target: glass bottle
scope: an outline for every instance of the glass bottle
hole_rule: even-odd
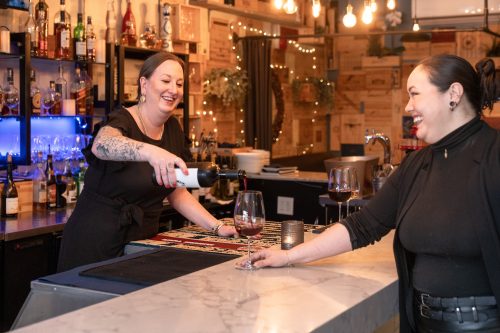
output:
[[[43,152],[38,150],[37,156],[36,167],[33,172],[33,178],[32,176],[33,184],[33,204],[35,208],[42,210],[47,208],[47,178],[44,172],[43,167]]]
[[[41,107],[42,107],[41,111],[41,115],[50,115],[55,114],[55,108],[56,104],[59,104],[61,99],[61,94],[56,91],[55,82],[56,81],[50,81],[49,86],[49,87],[46,92],[42,95]]]
[[[33,69],[31,69],[30,74],[30,91],[31,107],[32,115],[39,116],[41,112],[41,94],[40,90],[36,81],[36,71]]]
[[[65,162],[65,165],[63,173],[61,178],[61,182],[64,182],[66,185],[65,190],[62,194],[62,198],[63,196],[67,204],[72,204],[76,203],[77,197],[77,189],[75,180],[73,178],[73,174],[72,174],[70,161],[68,158]]]
[[[106,43],[109,43],[113,45],[116,44],[116,17],[114,9],[114,1],[112,0],[108,0],[107,4],[106,23]]]
[[[77,190],[77,194],[79,197],[82,192],[84,187],[84,179],[86,171],[86,167],[84,159],[80,159],[79,162],[79,170],[76,176]]]
[[[70,60],[70,52],[71,30],[71,18],[69,14],[65,8],[65,0],[60,0],[60,8],[59,12],[55,15],[54,22],[55,48],[55,59],[63,59]]]
[[[67,82],[64,77],[63,67],[62,64],[59,64],[58,69],[58,76],[56,80],[55,81],[55,87],[57,92],[59,92],[61,100],[62,99],[67,99],[68,97]]]
[[[83,17],[82,13],[77,13],[77,24],[74,29],[73,35],[74,47],[74,59],[77,61],[86,61],[87,50],[86,49],[86,37],[85,30],[83,22]]]
[[[80,66],[79,68],[78,63],[75,68],[75,73],[73,81],[70,88],[70,93],[71,99],[74,99],[76,103],[76,114],[81,115],[86,115],[86,110],[85,81],[81,73]]]
[[[46,207],[50,209],[56,208],[56,180],[55,171],[53,165],[53,158],[51,153],[47,154],[47,161],[45,173],[47,181],[47,202]]]
[[[152,25],[148,22],[146,25],[145,30],[143,34],[141,34],[139,43],[141,47],[146,48],[153,49],[156,47],[157,39],[155,29],[153,25]]]
[[[91,16],[87,16],[86,37],[86,52],[87,61],[90,62],[95,62],[96,55],[96,51],[95,46],[96,37],[92,23],[92,19]]]
[[[14,72],[12,68],[7,68],[7,86],[3,90],[3,101],[5,105],[8,109],[8,115],[15,115],[19,113],[17,107],[19,103],[19,93],[18,89],[14,85]]]
[[[85,92],[85,115],[93,115],[94,101],[93,85],[92,78],[90,77],[85,69],[81,70],[81,74],[83,81]]]
[[[30,0],[29,3],[29,15],[24,25],[24,32],[29,34],[30,36],[30,51],[31,55],[36,55],[37,53],[38,42],[37,35],[36,23],[34,15],[34,10],[32,0]]]
[[[38,44],[36,50],[36,56],[43,57],[47,57],[48,53],[48,46],[47,42],[48,34],[48,6],[44,0],[39,0],[35,8],[35,15],[37,35],[37,40]]]
[[[122,31],[121,44],[123,45],[132,46],[136,46],[137,43],[136,24],[135,18],[132,12],[131,5],[131,0],[127,0],[127,8],[122,22],[122,26],[121,33]]]
[[[19,211],[19,207],[18,194],[15,182],[13,176],[13,165],[12,156],[9,152],[7,155],[7,177],[5,180],[1,196],[1,216],[6,217],[16,217]]]

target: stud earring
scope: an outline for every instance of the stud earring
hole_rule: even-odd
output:
[[[144,104],[146,100],[146,96],[141,94],[140,99],[139,97],[139,101],[142,105],[143,102]]]
[[[457,103],[453,101],[450,101],[449,105],[449,109],[452,111],[454,111],[454,110],[457,105]]]

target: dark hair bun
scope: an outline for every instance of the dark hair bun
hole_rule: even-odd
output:
[[[487,108],[492,110],[493,106],[497,99],[496,78],[495,80],[496,74],[495,64],[492,59],[488,58],[484,58],[478,62],[475,66],[480,81],[481,95],[481,107],[483,110]]]

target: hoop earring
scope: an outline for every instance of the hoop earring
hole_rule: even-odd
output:
[[[457,103],[453,101],[450,101],[449,106],[450,111],[454,111],[454,110],[457,105]]]
[[[139,97],[139,101],[142,105],[143,102],[144,104],[146,100],[146,96],[141,94],[140,99]]]

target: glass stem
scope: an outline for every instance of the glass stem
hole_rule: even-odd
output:
[[[341,204],[343,203],[339,202],[338,201],[339,213],[338,219],[339,223],[341,219]]]
[[[251,267],[252,264],[251,259],[250,248],[250,244],[251,240],[249,236],[247,238],[248,250],[247,248],[248,254],[248,263]]]
[[[350,200],[347,200],[346,205],[347,209],[346,207],[346,217],[350,215],[349,208],[349,204]]]

